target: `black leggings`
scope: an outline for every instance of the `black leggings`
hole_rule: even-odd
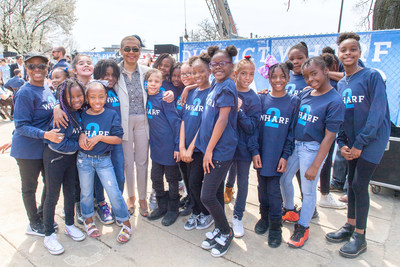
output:
[[[201,212],[205,215],[209,215],[208,210],[204,206],[200,199],[201,195],[201,192],[203,184],[204,177],[203,162],[203,154],[200,152],[194,152],[192,156],[193,161],[188,164],[188,168],[189,174],[188,178],[189,182],[189,186],[193,203],[193,214],[198,216]]]
[[[45,173],[42,159],[16,159],[19,168],[21,179],[21,188],[23,201],[29,220],[31,224],[40,223],[42,219],[43,215],[43,205],[45,201],[46,196]],[[41,171],[42,175],[44,184],[41,199],[41,203],[39,207],[36,206],[36,193],[38,182],[38,177]]]
[[[348,161],[349,166],[348,181],[348,213],[347,217],[350,219],[356,219],[356,229],[366,229],[367,220],[370,202],[368,188],[369,183],[372,176],[377,166],[377,165],[360,158],[354,160]]]
[[[222,234],[229,234],[230,231],[230,227],[225,214],[224,209],[224,181],[231,163],[231,160],[227,161],[220,161],[212,160],[213,164],[215,168],[210,167],[210,173],[206,173],[204,177],[203,185],[201,191],[201,200],[204,205],[215,220],[215,227],[219,229]]]
[[[282,222],[282,202],[280,186],[280,176],[264,176],[260,175],[258,170],[257,174],[258,180],[258,198],[260,203],[261,209],[265,208],[269,211],[268,215],[270,220],[274,222]]]
[[[151,177],[152,183],[152,187],[155,191],[157,197],[164,197],[168,194],[170,200],[174,201],[179,200],[179,180],[181,179],[178,166],[177,165],[169,166],[160,164],[153,161],[152,162]],[[166,192],[164,186],[164,178],[163,180],[164,173],[168,184],[169,190],[170,191]]]
[[[54,231],[54,222],[55,208],[58,201],[62,184],[64,199],[65,224],[70,226],[74,224],[74,204],[75,184],[78,174],[76,164],[76,153],[72,155],[68,155],[57,153],[46,146],[43,156],[43,159],[46,176],[46,197],[43,214],[45,230],[45,235],[49,236],[56,231]]]
[[[320,192],[323,194],[329,194],[330,192],[330,179],[331,175],[332,161],[335,144],[335,141],[331,146],[331,147],[327,156],[325,160],[325,162],[321,170],[320,175]]]

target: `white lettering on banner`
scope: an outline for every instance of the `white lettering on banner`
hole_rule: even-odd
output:
[[[261,57],[259,62],[264,63],[266,58],[266,54],[270,51],[270,48],[268,47],[259,47],[258,50],[259,53],[261,50],[262,54],[261,52]]]
[[[188,60],[191,56],[191,52],[187,50],[184,50],[182,51],[183,59],[182,61],[184,62],[188,61]]]
[[[280,56],[281,57],[279,61],[282,62],[284,62],[289,51],[291,47],[287,47],[285,52],[283,52],[283,46],[279,46],[278,48]]]
[[[369,49],[369,44],[364,43],[360,43],[361,49],[361,53],[360,60],[363,60],[361,61],[365,62],[367,61],[366,57],[368,57]]]
[[[234,62],[235,64],[239,62],[239,58],[240,57],[236,56]],[[241,48],[239,48],[237,47],[238,54],[239,56]]]
[[[387,48],[391,48],[391,46],[392,42],[374,42],[375,47],[375,51],[374,56],[372,60],[372,62],[381,62],[380,55],[384,55],[388,54],[388,50],[381,50],[382,45],[383,46],[386,46]]]
[[[313,53],[310,48],[309,50],[309,57],[318,56],[320,55],[320,49],[321,45],[317,44],[319,45],[314,45],[314,49]]]
[[[253,47],[249,47],[247,48],[243,51],[242,58],[244,58],[247,54],[248,51],[252,51],[254,53],[255,52],[255,48]],[[254,57],[254,56],[250,54],[249,54],[253,59]]]

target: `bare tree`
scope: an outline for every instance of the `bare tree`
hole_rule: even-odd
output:
[[[20,53],[25,53],[34,50],[42,51],[51,44],[48,39],[53,33],[62,34],[69,34],[76,19],[74,15],[75,5],[76,0],[0,0],[0,40],[3,47],[4,51],[8,51],[9,47]]]
[[[213,23],[212,23],[207,19],[202,20],[198,25],[199,29],[192,31],[190,35],[189,36],[189,40],[192,41],[208,41],[219,40],[220,38],[218,32],[218,31]]]

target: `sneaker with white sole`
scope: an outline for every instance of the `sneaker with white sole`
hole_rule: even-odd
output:
[[[44,245],[48,250],[50,254],[55,255],[63,254],[64,250],[63,246],[59,243],[57,239],[57,235],[54,233],[53,233],[49,236],[45,236],[44,241]]]
[[[202,242],[201,247],[204,249],[209,250],[213,248],[217,245],[217,243],[215,239],[220,235],[220,230],[217,228],[215,228],[212,232],[208,232],[204,235],[206,235],[206,239]]]
[[[196,228],[199,215],[192,214],[187,221],[184,226],[184,229],[187,230],[192,230]]]
[[[209,227],[214,223],[214,220],[212,216],[210,215],[206,215],[202,213],[200,213],[200,214],[197,221],[196,229],[199,230],[207,229]]]
[[[232,226],[234,234],[234,235],[236,238],[243,237],[244,235],[244,229],[243,225],[242,220],[239,220],[237,215],[234,215],[232,219]]]
[[[29,235],[34,235],[44,237],[45,235],[44,225],[40,222],[39,223],[29,224],[28,225],[25,233]]]
[[[107,203],[105,202],[103,203],[98,205],[98,209],[96,211],[96,216],[102,223],[106,225],[114,223],[114,219],[111,212],[109,207]]]
[[[328,195],[321,195],[320,202],[319,200],[319,205],[320,207],[336,209],[344,209],[348,206],[346,204],[338,201],[333,198],[332,194],[329,193]]]
[[[64,233],[68,236],[75,241],[81,241],[85,239],[86,237],[84,233],[74,225],[69,225],[71,226],[66,225],[65,228]]]
[[[217,237],[215,239],[217,243],[217,244],[211,251],[211,255],[215,257],[220,257],[226,254],[231,244],[234,237],[234,230],[230,229],[230,233],[225,235],[226,234],[221,234]]]

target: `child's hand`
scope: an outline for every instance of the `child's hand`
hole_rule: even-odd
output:
[[[95,145],[99,142],[101,141],[103,136],[101,135],[96,135],[96,136],[89,138],[87,142],[88,146],[88,149],[86,150],[92,150]]]
[[[353,159],[359,158],[361,156],[362,150],[358,149],[354,147],[352,147],[350,151],[351,155],[352,155]]]
[[[67,128],[68,124],[68,117],[66,113],[61,109],[59,105],[57,105],[54,107],[53,114],[53,128],[61,128],[61,126],[65,128]]]
[[[353,156],[350,151],[351,151],[349,147],[345,145],[346,146],[343,146],[340,150],[341,153],[344,158],[349,161],[352,160],[353,160]]]
[[[50,131],[46,131],[44,135],[44,139],[46,139],[54,143],[59,143],[64,140],[64,135],[63,133],[59,133],[60,129],[53,129]]]
[[[241,107],[243,102],[241,98],[238,98],[238,111],[240,111]]]
[[[258,92],[256,93],[259,94],[268,94],[269,93],[268,89],[265,89],[261,90]]]
[[[188,148],[183,155],[183,156],[182,160],[187,163],[189,163],[193,161],[192,154],[193,156],[193,150],[189,148]]]
[[[256,155],[252,157],[253,163],[253,167],[257,169],[262,168],[262,164],[260,155]]]
[[[211,171],[210,166],[210,164],[212,168],[215,168],[212,161],[212,157],[213,153],[209,151],[206,151],[205,155],[204,153],[203,164],[203,169],[205,173],[210,173]]]
[[[84,150],[89,150],[88,147],[88,139],[86,135],[82,133],[81,133],[79,137],[79,138],[78,142],[80,147]]]
[[[280,158],[280,160],[278,164],[277,172],[283,173],[286,172],[287,164],[287,160],[283,158]]]
[[[185,147],[181,147],[179,148],[180,152],[179,150],[180,156],[182,161],[184,161],[184,155],[186,152],[186,148]]]
[[[182,159],[180,159],[180,155],[179,151],[174,151],[174,160],[175,158],[177,163],[178,162]]]
[[[171,90],[167,90],[169,91],[166,91],[163,97],[163,101],[168,102],[166,103],[170,103],[174,101],[174,94]]]
[[[307,169],[307,170],[305,174],[306,179],[310,181],[316,180],[315,179],[318,173],[318,168],[317,168],[312,165]]]

